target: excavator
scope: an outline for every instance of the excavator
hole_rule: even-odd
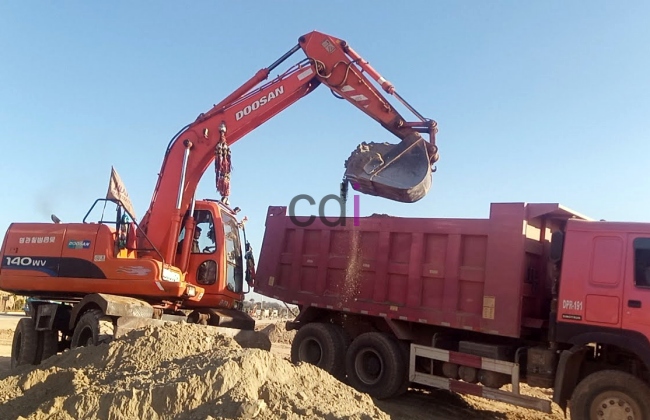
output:
[[[424,117],[399,95],[393,84],[384,78],[344,40],[316,31],[299,36],[297,44],[269,66],[262,69],[227,97],[180,130],[168,144],[149,207],[139,223],[118,174],[113,170],[106,198],[97,199],[82,221],[77,223],[63,223],[53,215],[53,223],[12,223],[6,232],[0,253],[0,289],[31,297],[31,317],[20,320],[14,335],[11,365],[36,364],[63,349],[99,344],[146,323],[174,320],[213,326],[230,331],[237,337],[254,330],[255,320],[243,311],[243,300],[254,279],[255,264],[250,245],[245,239],[245,220],[238,220],[239,208],[230,206],[231,145],[323,84],[336,98],[345,100],[374,120],[400,140],[398,144],[364,142],[357,147],[345,162],[341,192],[349,185],[358,192],[404,203],[415,203],[428,193],[435,164],[439,158],[436,142],[437,122]],[[216,187],[221,199],[196,200],[195,195],[200,178],[214,164]],[[307,57],[268,82],[269,74],[298,50],[302,50]],[[416,122],[406,121],[387,100],[381,90],[393,97],[416,116]],[[115,218],[103,219],[108,205],[115,207]],[[103,207],[100,221],[90,220],[90,213]],[[240,232],[244,233],[244,252]]]

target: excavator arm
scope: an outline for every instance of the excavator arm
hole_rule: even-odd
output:
[[[426,195],[431,184],[431,167],[438,159],[435,137],[437,130],[435,121],[424,118],[398,95],[393,85],[386,80],[342,40],[319,32],[314,31],[299,38],[299,43],[270,66],[261,70],[234,92],[182,129],[172,140],[167,149],[149,210],[143,218],[141,226],[150,241],[161,250],[166,261],[172,261],[183,215],[192,207],[196,188],[205,171],[215,162],[217,188],[226,204],[229,193],[229,172],[230,146],[250,132],[323,84],[330,88],[335,95],[346,100],[402,140],[394,146],[383,143],[361,144],[346,161],[344,181],[352,183],[354,190],[403,202],[414,202]],[[274,69],[299,49],[303,50],[307,57],[270,82],[258,87]],[[372,78],[385,92],[395,97],[417,116],[419,121],[407,122],[390,104],[365,74]],[[421,134],[428,134],[429,142],[425,141]]]

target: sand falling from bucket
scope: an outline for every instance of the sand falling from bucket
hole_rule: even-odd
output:
[[[341,303],[345,303],[353,299],[358,295],[361,278],[362,259],[361,252],[361,234],[359,230],[355,228],[349,229],[349,247],[348,262],[346,267],[345,276],[342,293]]]

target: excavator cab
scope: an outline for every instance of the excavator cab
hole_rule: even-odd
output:
[[[196,202],[196,207],[193,214],[194,221],[189,234],[185,234],[185,226],[181,231],[178,250],[182,250],[182,242],[187,236],[193,241],[189,255],[188,273],[185,279],[206,289],[201,304],[216,307],[234,307],[240,298],[243,291],[244,265],[242,246],[239,233],[239,223],[234,212],[222,203],[215,200],[202,200]],[[177,259],[178,266],[181,260]]]
[[[181,231],[181,241],[189,237],[197,244],[190,249],[186,281],[203,288],[205,292],[200,302],[185,302],[185,308],[195,310],[191,318],[198,322],[204,321],[214,326],[228,326],[245,330],[254,328],[254,321],[240,310],[242,294],[245,293],[244,286],[246,265],[240,233],[241,223],[237,220],[236,213],[222,202],[215,200],[196,201],[193,216],[194,222],[185,226],[191,226],[189,234],[185,234],[185,227]]]

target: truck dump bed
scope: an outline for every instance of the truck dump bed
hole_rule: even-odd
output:
[[[357,219],[347,218],[344,225],[330,226],[315,218],[312,223],[304,226],[309,217],[289,217],[285,207],[268,207],[266,228],[256,274],[255,292],[301,306],[311,306],[513,337],[521,337],[525,328],[538,329],[547,324],[552,284],[547,268],[551,234],[570,218],[586,218],[558,204],[496,203],[491,205],[488,219],[407,218],[376,215]]]

